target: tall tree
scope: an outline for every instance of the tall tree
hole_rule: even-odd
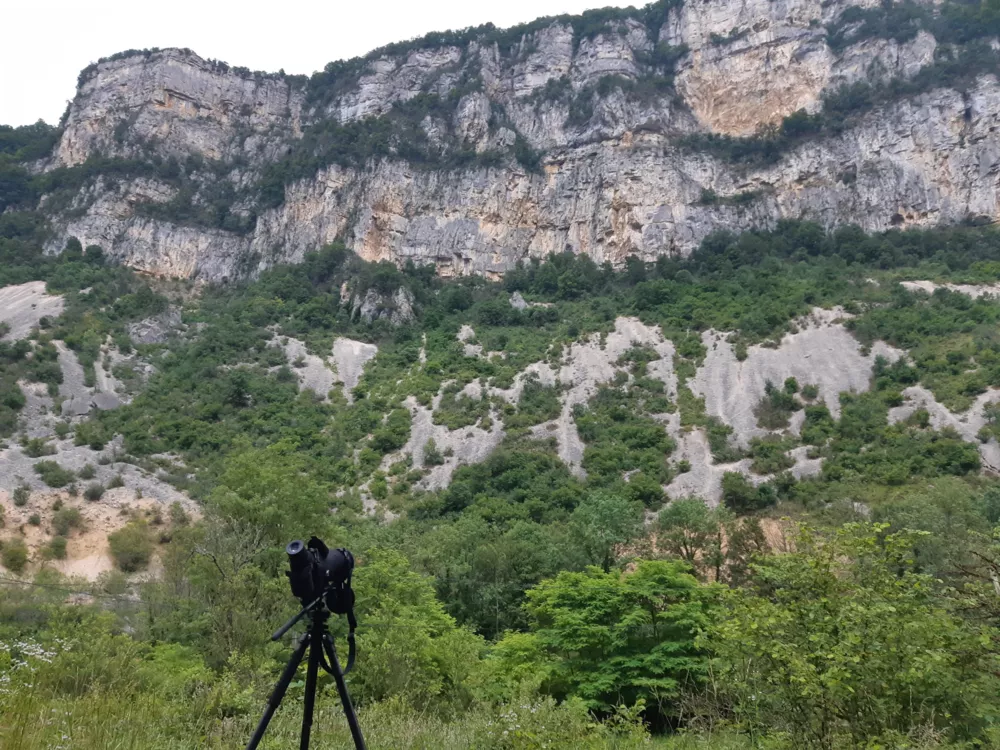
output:
[[[601,490],[589,494],[572,513],[571,522],[592,562],[601,565],[604,571],[608,572],[623,546],[639,535],[642,528],[642,511],[641,506],[613,493]]]
[[[681,694],[704,676],[707,661],[695,643],[696,632],[708,624],[713,588],[701,586],[684,563],[673,561],[639,561],[631,571],[609,573],[592,566],[581,572],[563,572],[528,591],[526,608],[532,620],[530,634],[509,634],[498,645],[494,653],[505,674],[541,675],[541,688],[558,698],[577,697],[593,709],[601,710],[642,700],[659,715],[674,713]]]
[[[697,642],[714,652],[712,687],[731,717],[755,736],[790,736],[795,747],[832,748],[844,741],[854,747],[903,747],[908,736],[930,729],[954,734],[956,739],[968,739],[976,734],[985,697],[997,689],[996,658],[987,630],[970,627],[954,613],[952,602],[936,595],[934,579],[914,571],[913,545],[920,533],[886,534],[887,525],[848,524],[829,542],[805,530],[796,541],[795,552],[766,558],[751,566],[750,587],[731,591],[722,618],[708,627]]]

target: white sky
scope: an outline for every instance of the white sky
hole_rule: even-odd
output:
[[[490,3],[450,0],[333,0],[324,3],[301,0],[248,0],[239,3],[220,0],[72,0],[37,0],[3,3],[3,38],[0,42],[0,124],[23,125],[42,119],[54,125],[74,94],[78,71],[97,59],[127,49],[188,47],[203,57],[222,60],[232,65],[273,72],[282,68],[289,74],[311,74],[333,60],[355,57],[387,43],[413,38],[431,31],[461,28],[491,22],[502,28],[549,15],[580,12],[592,7],[643,5],[645,0],[518,0]]]

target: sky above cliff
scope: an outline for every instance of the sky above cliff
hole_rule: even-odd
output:
[[[574,13],[596,7],[644,4],[610,0],[510,0],[500,3],[477,3],[455,0],[383,0],[316,2],[297,0],[262,3],[240,3],[188,0],[146,4],[116,0],[95,0],[87,2],[57,0],[53,2],[23,3],[4,9],[5,40],[0,47],[0,124],[23,125],[42,119],[55,125],[73,95],[79,71],[99,58],[127,49],[186,47],[205,57],[256,70],[311,74],[332,60],[354,57],[391,42],[413,38],[431,31],[462,28],[491,22],[502,28],[529,21],[541,16]]]

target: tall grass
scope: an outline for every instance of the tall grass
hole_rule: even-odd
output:
[[[184,706],[160,697],[128,690],[90,693],[74,697],[48,695],[35,688],[8,694],[0,703],[0,749],[11,750],[229,750],[243,746],[255,727],[258,715],[247,713],[230,717],[184,712]],[[477,708],[451,722],[417,712],[400,702],[388,701],[361,710],[358,716],[370,748],[389,748],[401,750],[457,750],[476,747],[485,750],[527,750],[531,748],[578,748],[585,750],[626,750],[651,746],[646,735],[632,727],[617,734],[591,722],[580,712],[544,701],[492,710]],[[321,697],[313,723],[314,747],[321,750],[353,747],[346,721],[334,696],[327,694]],[[298,747],[302,702],[287,700],[276,715],[261,746],[262,750],[292,750]]]

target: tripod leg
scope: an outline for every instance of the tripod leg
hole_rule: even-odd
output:
[[[322,653],[322,636],[317,637],[314,631],[310,638],[311,644],[307,669],[307,675],[305,689],[303,718],[300,742],[300,750],[308,750],[309,746],[316,692],[318,670]]]
[[[329,633],[324,633],[322,642],[327,654],[347,721],[357,750],[366,750],[366,745],[346,684],[336,653],[335,643]]]
[[[290,658],[270,697],[266,710],[245,750],[255,750],[259,744],[292,679],[304,655],[306,649],[311,639],[306,635],[302,640]]]

